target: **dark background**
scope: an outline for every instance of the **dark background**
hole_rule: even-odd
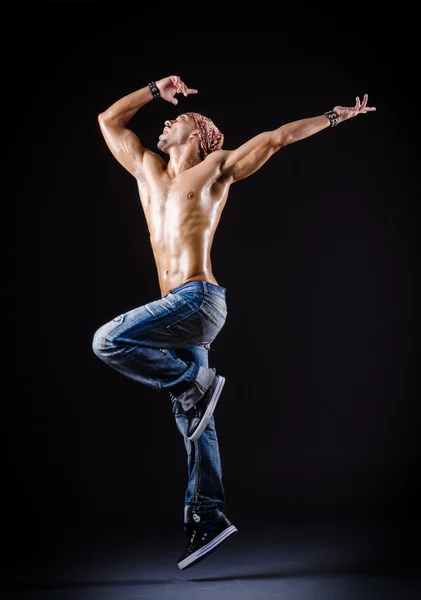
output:
[[[220,442],[228,511],[232,518],[252,518],[260,514],[299,519],[324,516],[404,516],[416,520],[417,487],[420,463],[416,347],[416,305],[419,159],[412,31],[410,14],[404,33],[392,15],[379,28],[375,19],[348,21],[322,13],[321,24],[283,19],[256,9],[264,24],[247,22],[210,12],[198,17],[176,3],[153,18],[123,5],[105,8],[99,2],[22,5],[21,26],[13,35],[21,54],[10,53],[13,78],[9,89],[15,113],[4,117],[13,122],[13,187],[17,216],[12,295],[16,300],[12,313],[4,316],[15,344],[14,377],[9,383],[11,415],[4,421],[7,443],[5,457],[7,516],[24,533],[70,523],[176,520],[183,505],[187,474],[184,444],[173,421],[169,398],[139,386],[100,362],[90,347],[95,330],[118,314],[159,297],[158,282],[135,181],[111,156],[99,131],[96,115],[122,96],[174,72],[200,92],[174,106],[159,100],[146,105],[130,123],[145,145],[154,149],[165,119],[191,109],[211,117],[226,136],[224,147],[231,150],[256,134],[300,118],[322,114],[336,104],[351,105],[366,92],[377,111],[325,131],[278,152],[257,174],[233,186],[216,237],[212,256],[215,276],[228,291],[228,321],[213,346],[210,361],[227,380],[215,416]]]

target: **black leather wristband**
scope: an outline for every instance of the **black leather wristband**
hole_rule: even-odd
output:
[[[160,93],[158,88],[157,87],[155,82],[151,82],[148,84],[154,99],[155,98],[160,98]]]
[[[324,113],[328,118],[330,122],[330,127],[332,127],[337,126],[338,122],[338,117],[337,113],[331,110]]]

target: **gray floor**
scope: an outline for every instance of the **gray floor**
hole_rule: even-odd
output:
[[[279,599],[290,600],[418,600],[421,596],[421,583],[416,555],[417,533],[411,523],[399,523],[394,520],[378,523],[349,520],[345,522],[299,523],[258,523],[236,522],[239,533],[211,556],[191,569],[179,571],[176,560],[185,548],[184,533],[177,524],[160,528],[141,526],[87,529],[70,529],[53,538],[42,549],[22,550],[17,549],[3,580],[0,599],[51,600],[136,600],[142,599],[249,600]]]

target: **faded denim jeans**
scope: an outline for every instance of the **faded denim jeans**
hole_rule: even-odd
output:
[[[120,315],[97,330],[93,339],[93,352],[104,362],[126,376],[156,391],[167,391],[170,397],[177,426],[184,439],[188,465],[188,482],[184,503],[197,509],[218,506],[223,507],[225,500],[218,440],[213,416],[198,440],[191,442],[187,436],[188,421],[185,412],[199,401],[209,386],[214,373],[209,369],[208,354],[210,346],[224,325],[227,317],[226,288],[202,281],[192,281],[174,289],[162,298]]]

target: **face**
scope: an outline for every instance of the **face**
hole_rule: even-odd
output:
[[[168,152],[169,147],[180,145],[186,143],[195,129],[195,123],[193,118],[186,114],[181,114],[174,120],[166,120],[163,131],[159,137],[157,147],[164,152]]]

